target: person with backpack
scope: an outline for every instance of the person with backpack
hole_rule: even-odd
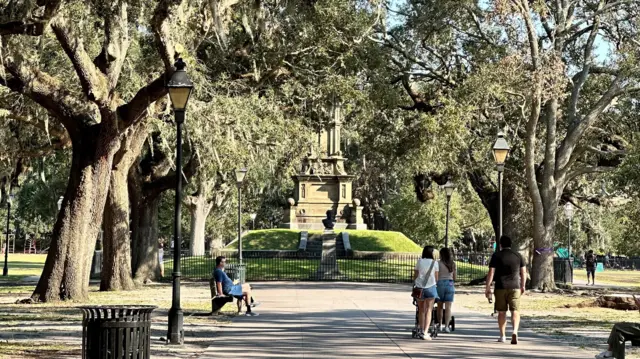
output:
[[[594,254],[593,250],[589,250],[588,254],[586,256],[586,261],[587,281],[587,285],[595,285],[595,274],[597,262],[596,256]]]

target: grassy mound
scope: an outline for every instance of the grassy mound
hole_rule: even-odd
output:
[[[243,238],[243,250],[298,250],[300,230],[280,229],[268,229],[266,230],[254,230],[247,233]],[[228,249],[237,249],[237,241],[226,247]]]
[[[396,252],[421,252],[422,248],[410,239],[400,232],[386,231],[358,230],[348,230],[350,243],[353,250],[358,251],[373,251]]]
[[[409,252],[421,252],[421,247],[400,232],[384,231],[356,230],[347,230],[352,248],[357,251]],[[282,229],[268,229],[251,231],[243,237],[243,249],[248,250],[297,250],[299,243],[299,236],[300,230]],[[227,246],[227,249],[237,249],[237,241]],[[321,234],[323,231],[308,231],[310,236],[314,234]]]

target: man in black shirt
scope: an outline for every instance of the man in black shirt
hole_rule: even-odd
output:
[[[496,309],[499,313],[498,319],[500,332],[499,342],[506,342],[506,312],[510,311],[512,315],[512,319],[513,331],[511,344],[518,344],[518,332],[520,320],[519,309],[520,297],[525,293],[526,269],[525,264],[521,255],[511,249],[512,243],[511,239],[507,236],[502,236],[500,239],[501,250],[493,254],[489,267],[489,272],[487,276],[486,293],[487,298],[491,298],[492,293],[491,288],[491,284],[495,277],[495,293]]]
[[[587,276],[588,280],[587,285],[591,284],[595,286],[595,281],[596,261],[596,257],[594,254],[593,250],[589,250],[588,254],[586,256],[586,264]]]

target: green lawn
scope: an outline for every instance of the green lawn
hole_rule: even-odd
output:
[[[595,274],[596,284],[609,285],[623,287],[640,287],[640,271],[634,270],[616,270],[608,269],[603,272],[599,272]],[[574,279],[577,280],[587,281],[586,269],[580,269],[576,268],[574,271]]]
[[[243,261],[247,268],[246,278],[252,281],[275,280],[308,280],[315,274],[318,268],[320,261],[319,259],[314,259],[268,258],[245,258]],[[211,278],[215,265],[215,259],[208,257],[187,257],[181,259],[181,272],[183,278],[198,280],[206,280]],[[171,273],[173,262],[170,260],[164,262],[165,269],[165,273]],[[228,258],[228,264],[233,264],[238,263],[236,259]]]
[[[393,252],[416,253],[421,252],[422,248],[410,239],[400,232],[386,231],[360,230],[347,230],[352,249],[356,251],[376,251]]]
[[[13,254],[9,253],[8,258],[8,277],[0,276],[0,284],[4,282],[16,282],[26,277],[33,276],[37,276],[41,275],[44,264],[46,258],[46,254]],[[0,262],[0,266],[4,265],[4,256],[2,256],[2,260]]]

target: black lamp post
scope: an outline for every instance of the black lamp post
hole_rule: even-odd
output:
[[[239,258],[240,270],[242,271],[243,260],[243,256],[242,237],[241,232],[242,228],[241,223],[241,187],[248,170],[245,168],[240,168],[235,171],[237,183],[238,195],[238,209],[237,228],[238,242]],[[243,275],[238,275],[241,280],[243,279]]]
[[[445,248],[448,248],[449,240],[449,231],[450,209],[450,201],[453,193],[455,189],[455,184],[449,179],[443,187],[445,191],[447,199],[446,210],[446,218],[445,241]]]
[[[497,240],[499,241],[503,234],[503,211],[502,178],[502,174],[504,170],[504,166],[508,155],[510,151],[510,148],[505,138],[503,132],[499,132],[498,137],[493,147],[493,153],[498,172],[499,201],[499,231]],[[498,245],[496,242],[496,250],[498,249]]]
[[[6,230],[5,253],[3,272],[3,276],[8,276],[8,254],[9,244],[10,222],[10,214],[13,195],[9,193],[9,195],[7,201],[7,211]]]
[[[180,282],[181,230],[180,226],[181,222],[182,160],[182,128],[185,118],[185,110],[194,85],[185,72],[186,64],[180,57],[174,65],[176,69],[167,85],[175,116],[177,131],[176,154],[176,178],[175,199],[173,264],[172,305],[169,312],[167,337],[170,344],[182,344],[184,340],[183,321],[183,313],[180,302]]]

